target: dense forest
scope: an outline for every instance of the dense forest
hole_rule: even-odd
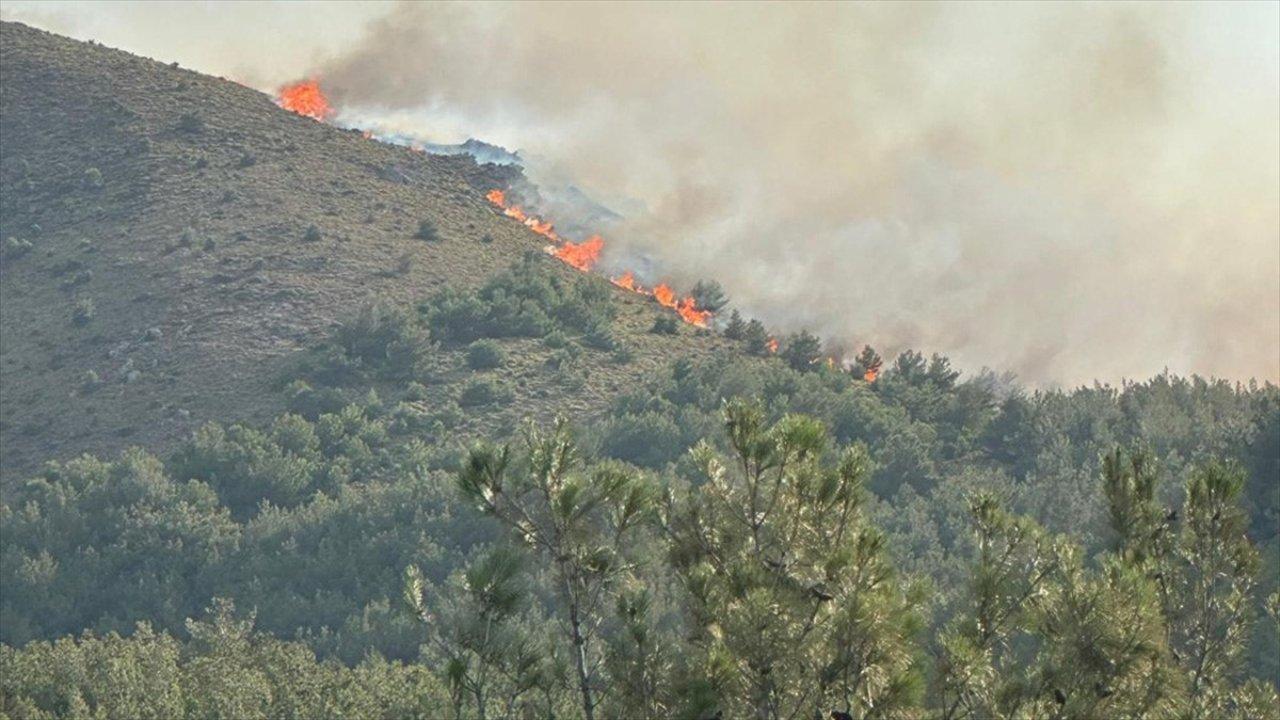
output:
[[[267,424],[209,423],[163,457],[135,448],[117,457],[50,463],[34,477],[5,485],[0,510],[0,716],[12,718],[415,717],[957,718],[1276,717],[1280,682],[1280,388],[1177,376],[1064,390],[1028,390],[991,371],[963,377],[945,358],[907,351],[885,361],[870,347],[849,363],[828,363],[820,339],[798,332],[772,350],[765,327],[733,315],[722,331],[735,349],[698,360],[681,358],[615,398],[605,416],[514,424],[480,440],[456,432],[464,415],[511,401],[510,342],[536,340],[548,351],[545,371],[570,388],[589,354],[628,364],[642,338],[618,333],[608,285],[528,256],[472,294],[443,291],[412,307],[378,303],[353,314],[323,343],[300,355],[276,381],[291,410]],[[447,402],[432,400],[441,349],[459,350],[468,378]],[[659,320],[652,335],[674,332]]]

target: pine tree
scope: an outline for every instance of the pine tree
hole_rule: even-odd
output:
[[[743,334],[747,352],[753,355],[763,356],[771,353],[770,338],[762,322],[757,319],[752,319],[747,324]]]
[[[852,368],[852,372],[855,376],[863,379],[869,382],[873,382],[877,377],[883,364],[883,361],[879,354],[869,345],[864,345],[863,349],[859,354]]]
[[[820,366],[822,358],[822,344],[820,338],[803,329],[801,332],[793,334],[788,338],[786,346],[781,355],[788,363],[792,369],[802,371],[813,370]]]
[[[699,309],[717,312],[727,305],[728,301],[721,285],[713,280],[700,280],[694,286],[691,293]]]
[[[534,688],[553,679],[547,671],[547,650],[519,622],[519,616],[528,604],[528,590],[523,570],[524,556],[512,548],[499,547],[479,555],[464,572],[455,573],[444,592],[430,593],[424,578],[415,565],[405,571],[404,598],[414,615],[428,628],[433,660],[443,667],[456,717],[461,717],[463,705],[469,705],[481,720],[490,716],[490,709],[497,710],[502,718],[515,716],[523,698]]]
[[[731,313],[728,322],[724,329],[723,333],[726,338],[734,340],[740,340],[744,338],[746,333],[746,323],[742,318],[738,310],[734,309]]]
[[[723,410],[731,455],[723,458],[705,441],[691,451],[691,459],[706,480],[699,488],[669,493],[663,519],[671,545],[672,563],[684,589],[694,623],[692,643],[707,687],[714,690],[723,717],[825,717],[834,712],[862,716],[914,705],[918,681],[910,642],[917,627],[911,599],[894,580],[881,535],[864,518],[862,485],[869,471],[869,458],[861,445],[847,450],[834,466],[821,461],[828,436],[821,423],[812,418],[788,415],[771,428],[765,427],[763,410],[755,404],[732,400]]]
[[[518,461],[519,472],[510,472],[514,459],[509,447],[498,448],[483,444],[473,447],[457,476],[463,494],[505,525],[514,539],[531,547],[552,577],[575,675],[575,682],[584,718],[593,720],[608,680],[599,672],[603,659],[599,634],[615,588],[633,572],[627,552],[651,507],[655,495],[643,476],[621,463],[602,463],[586,471],[565,421],[559,418],[548,435],[530,425],[524,435],[526,455]]]

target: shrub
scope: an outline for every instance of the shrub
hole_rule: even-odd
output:
[[[527,257],[511,269],[494,277],[477,293],[464,293],[454,290],[444,290],[424,305],[433,339],[454,343],[468,343],[482,337],[542,337],[555,330],[589,332],[593,328],[609,325],[614,315],[613,297],[606,283],[595,278],[567,276],[553,271],[546,261],[534,256]]]
[[[507,401],[511,398],[511,393],[508,389],[488,378],[479,378],[468,383],[461,392],[457,403],[463,407],[473,407]]]
[[[257,161],[256,156],[248,152],[244,152],[239,159],[239,166],[243,168],[255,165]]]
[[[635,359],[635,353],[630,345],[619,343],[615,348],[611,356],[614,363],[621,364],[628,364]]]
[[[438,231],[434,223],[429,220],[420,220],[417,230],[413,237],[416,239],[427,241],[436,241],[440,240]]]
[[[188,134],[198,134],[203,132],[205,128],[205,124],[202,117],[192,112],[188,112],[183,114],[180,118],[177,126],[179,131]]]
[[[94,317],[96,313],[96,309],[91,299],[85,298],[76,302],[73,308],[72,315],[72,323],[78,326],[83,326],[89,323]]]
[[[322,239],[322,234],[315,224],[309,225],[304,233],[302,239],[307,242],[316,242]]]
[[[180,238],[179,245],[183,247],[189,247],[193,246],[197,238],[197,234],[193,227],[187,226],[182,232]]]
[[[439,407],[433,415],[433,421],[440,424],[444,428],[451,429],[460,424],[463,418],[462,412],[457,404],[452,402],[447,402],[443,406]]]
[[[614,350],[617,344],[617,341],[609,326],[602,324],[590,328],[583,338],[584,343],[590,347],[601,350]]]
[[[655,334],[674,335],[678,334],[679,323],[675,317],[664,313],[656,318],[650,331]]]
[[[10,236],[6,239],[3,247],[0,251],[0,255],[7,259],[12,259],[23,256],[32,250],[33,245],[30,241]]]
[[[425,401],[428,397],[427,392],[427,388],[419,382],[413,381],[407,385],[405,395],[405,399],[411,401]]]
[[[569,340],[565,334],[558,330],[554,330],[546,335],[543,339],[543,343],[547,348],[555,350],[564,348],[569,344]]]
[[[336,413],[349,404],[347,399],[341,391],[335,388],[327,388],[315,389],[302,380],[296,380],[286,388],[287,404],[288,410],[311,420],[316,419],[322,415]]]
[[[93,189],[99,189],[103,187],[104,183],[103,177],[101,171],[95,167],[90,167],[85,172],[83,178],[83,183],[86,188]]]
[[[666,416],[651,411],[636,415],[629,414],[607,420],[602,431],[601,451],[608,456],[648,468],[661,468],[684,452],[686,445],[677,424]]]
[[[567,345],[554,353],[546,360],[546,365],[553,369],[560,369],[571,368],[577,365],[582,351],[577,345]]]
[[[492,340],[479,340],[468,346],[467,359],[468,366],[474,370],[494,369],[500,367],[504,362],[505,358],[501,347]]]
[[[427,344],[425,336],[415,317],[408,310],[381,304],[373,304],[364,308],[353,318],[340,325],[335,336],[336,341],[347,357],[359,360],[364,364],[395,377],[407,376],[413,371]]]
[[[93,276],[92,270],[82,269],[77,271],[70,277],[65,279],[61,282],[60,287],[65,290],[77,287],[86,284],[92,280]]]

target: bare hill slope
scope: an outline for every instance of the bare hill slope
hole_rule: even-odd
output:
[[[266,95],[238,84],[10,22],[0,27],[0,238],[6,243],[0,267],[0,474],[10,480],[43,462],[87,452],[111,454],[130,444],[163,451],[206,420],[260,420],[283,410],[279,372],[298,351],[324,340],[338,321],[376,298],[407,303],[447,286],[472,290],[543,242],[540,237],[495,211],[484,199],[485,189],[503,180],[500,168],[478,165],[468,156],[426,156],[281,110]],[[479,432],[524,415],[544,416],[561,409],[584,415],[600,409],[620,390],[680,353],[705,354],[730,345],[716,335],[683,325],[675,337],[647,334],[655,316],[667,310],[619,289],[618,331],[633,337],[634,361],[611,362],[607,353],[586,352],[580,385],[566,389],[547,376],[545,350],[537,341],[508,341],[511,362],[501,371],[515,393],[514,402],[465,416],[459,433]],[[449,400],[468,376],[460,349],[440,350],[431,401]],[[441,240],[429,243],[413,237],[423,219],[436,224]],[[576,271],[546,258],[561,273]]]

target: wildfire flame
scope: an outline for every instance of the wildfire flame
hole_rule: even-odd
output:
[[[320,89],[317,81],[312,79],[302,81],[282,87],[277,93],[277,104],[283,108],[319,121],[326,121],[333,113],[333,109],[328,100]]]
[[[552,254],[562,261],[584,272],[589,271],[598,260],[604,245],[603,239],[597,234],[580,243],[566,241],[559,247],[551,247]]]
[[[504,191],[496,188],[486,193],[486,199],[502,210],[503,214],[520,222],[531,230],[555,243],[547,248],[548,252],[567,264],[583,272],[589,272],[598,261],[603,250],[605,240],[597,234],[578,244],[559,237],[550,221],[528,214],[519,206],[508,203]],[[712,311],[699,309],[695,298],[690,295],[679,299],[671,287],[664,283],[658,284],[650,291],[637,284],[632,271],[626,271],[621,276],[609,278],[614,285],[632,292],[654,298],[659,304],[672,309],[686,322],[699,327],[706,327],[713,315]],[[314,79],[308,79],[284,86],[278,91],[276,101],[281,108],[325,123],[334,113],[334,109]],[[872,383],[878,376],[879,364],[865,370],[864,379]],[[770,337],[767,342],[769,353],[777,353],[779,346],[778,339]],[[365,139],[375,139],[374,133],[366,130],[361,133]],[[424,154],[425,148],[412,144],[409,149]],[[827,358],[828,366],[834,366],[834,358]]]
[[[588,272],[597,264],[604,247],[604,239],[597,234],[578,244],[558,236],[551,221],[526,213],[521,207],[508,202],[504,191],[496,188],[486,193],[486,199],[502,210],[503,214],[520,222],[534,232],[555,243],[547,248],[548,252],[567,264],[583,272]],[[629,271],[619,277],[611,279],[614,284],[632,292],[652,297],[660,304],[673,310],[686,322],[701,327],[706,327],[713,315],[711,311],[699,309],[693,296],[679,298],[671,287],[662,282],[649,291],[636,284],[633,274]],[[281,108],[324,122],[335,112],[315,79],[309,79],[281,87],[276,102]],[[770,339],[770,351],[777,352],[777,341]],[[409,149],[421,153],[425,149],[413,144]],[[362,134],[367,139],[374,136],[365,130]]]
[[[519,206],[509,203],[503,190],[495,188],[486,193],[486,199],[501,210],[507,216],[517,220],[533,231],[550,239],[557,244],[546,247],[547,252],[569,265],[583,272],[589,271],[597,264],[604,247],[604,239],[597,234],[580,243],[574,243],[557,235],[551,222],[527,213]],[[706,327],[712,316],[712,311],[699,309],[693,296],[678,298],[674,290],[664,283],[656,286],[650,291],[637,284],[633,272],[627,271],[620,276],[609,278],[613,284],[629,291],[654,298],[660,304],[673,310],[686,322],[701,327]]]
[[[869,383],[873,382],[877,379],[879,371],[879,366],[874,367],[866,369],[864,373],[864,380]]]
[[[492,189],[485,195],[488,201],[501,209],[505,215],[517,220],[533,231],[559,244],[562,240],[555,231],[552,223],[537,217],[526,214],[521,207],[508,203],[504,192],[499,189]],[[601,248],[604,242],[601,240]]]
[[[611,282],[617,286],[633,292],[641,292],[643,289],[638,287],[635,282],[633,272],[627,271],[622,276],[611,278]]]

